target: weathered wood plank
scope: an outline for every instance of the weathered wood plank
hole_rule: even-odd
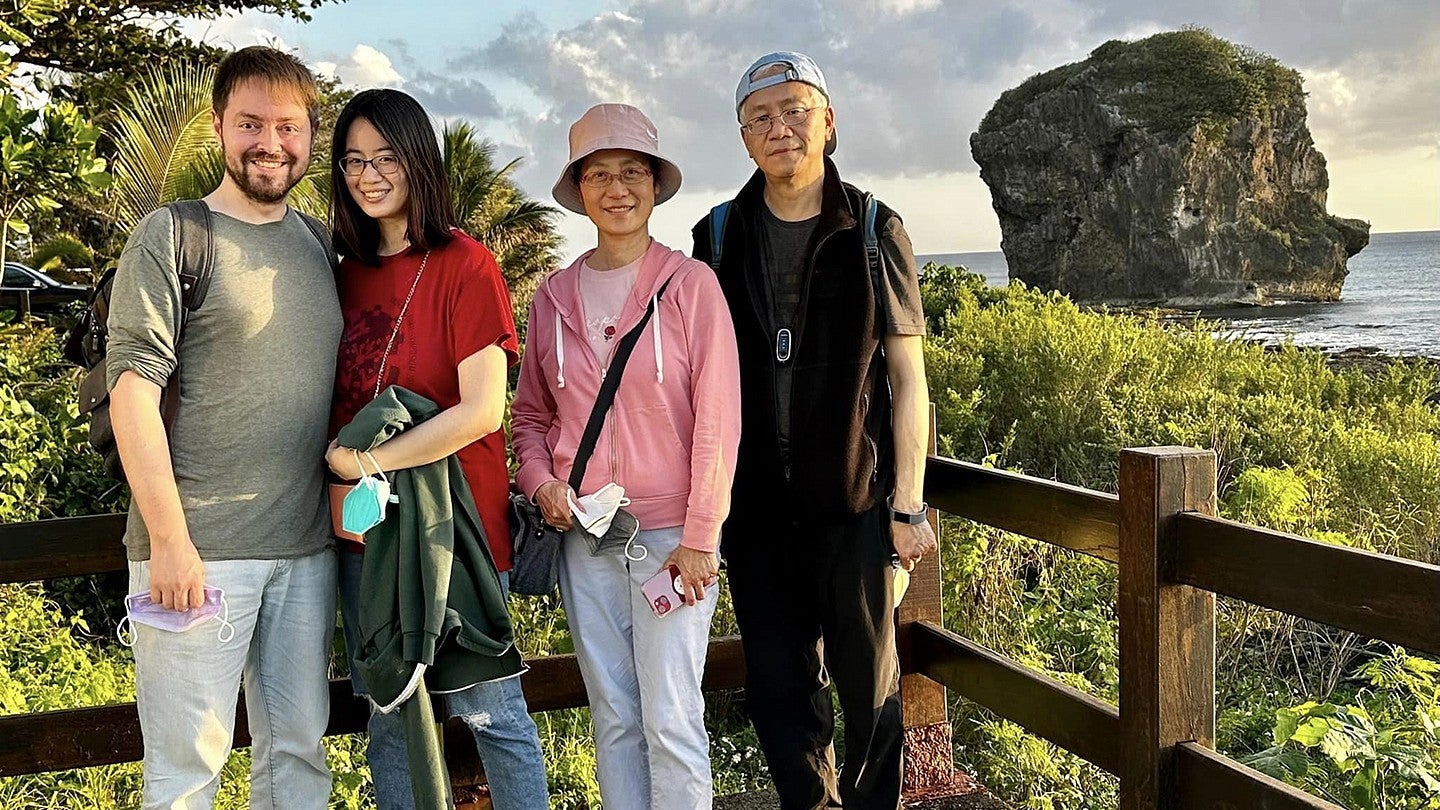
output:
[[[1174,577],[1176,581],[1432,654],[1440,654],[1440,566],[1331,544],[1209,516],[1186,514],[1178,520]]]
[[[926,496],[931,505],[952,514],[1113,562],[1119,559],[1118,543],[1119,503],[1117,496],[946,458],[932,457],[927,465]]]
[[[1204,746],[1186,742],[1177,747],[1176,758],[1180,795],[1178,810],[1342,810],[1342,808],[1235,762]]]
[[[0,524],[0,584],[46,580],[58,577],[106,573],[126,570],[125,551],[122,542],[126,517],[123,513]]]
[[[10,776],[136,761],[142,758],[143,748],[139,721],[133,702],[105,706],[0,717],[0,775]],[[364,731],[368,712],[365,702],[352,697],[349,679],[334,679],[330,683],[331,713],[326,735],[353,733]],[[236,747],[249,745],[250,741],[244,703],[242,699],[237,710],[234,740]]]
[[[1004,656],[935,625],[920,622],[914,630],[912,656],[916,670],[952,690],[1111,773],[1118,773],[1120,763],[1119,718],[1117,708],[1049,677],[1033,671]]]
[[[1192,740],[1213,748],[1215,721],[1214,686],[1214,594],[1168,581],[1165,569],[1173,545],[1177,514],[1187,511],[1213,513],[1215,505],[1216,463],[1214,452],[1175,447],[1124,450],[1120,460],[1120,571],[1119,594],[1121,782],[1120,810],[1172,810],[1177,800],[1174,752],[1176,743]]]
[[[0,717],[0,776],[62,770],[140,760],[143,750],[138,717],[133,702],[100,707]],[[522,676],[522,686],[532,713],[587,705],[586,693],[573,655],[528,660],[531,669]],[[711,640],[703,686],[708,690],[734,689],[744,685],[743,653],[736,635]],[[348,679],[331,680],[331,714],[327,735],[363,732],[369,715],[366,702],[353,697]],[[250,744],[243,699],[237,713],[235,743],[237,747]],[[457,753],[457,765],[465,764],[464,753]],[[473,762],[473,746],[469,753]]]

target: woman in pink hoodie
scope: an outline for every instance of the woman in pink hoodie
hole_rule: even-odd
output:
[[[710,267],[653,241],[647,227],[652,208],[673,196],[681,183],[680,170],[660,153],[655,126],[640,110],[624,104],[601,104],[588,111],[570,129],[570,158],[552,192],[560,205],[589,217],[597,228],[598,246],[542,282],[530,310],[526,348],[511,413],[519,488],[538,504],[547,522],[567,530],[560,574],[561,592],[592,712],[602,804],[609,808],[709,808],[713,801],[701,679],[717,593],[719,534],[728,509],[740,428],[738,356],[729,310]],[[644,320],[577,492],[566,482],[616,344]],[[596,542],[607,523],[581,525],[614,505],[620,487],[640,530],[631,542]],[[641,586],[658,575],[674,604],[647,597]]]

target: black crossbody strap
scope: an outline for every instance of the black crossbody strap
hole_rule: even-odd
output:
[[[668,278],[654,296],[638,324],[624,335],[615,348],[576,454],[568,485],[578,498],[586,467],[598,441],[605,417],[613,402],[630,355],[646,325],[650,320],[659,301],[670,282]]]

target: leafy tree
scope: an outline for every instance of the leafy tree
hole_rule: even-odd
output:
[[[0,44],[9,45],[13,48],[28,46],[32,41],[25,30],[53,23],[60,9],[59,0],[21,0],[12,3],[8,8],[0,8]],[[6,79],[14,68],[14,62],[10,53],[0,48],[0,79]]]
[[[56,197],[63,193],[106,186],[105,160],[95,157],[94,144],[99,131],[84,121],[74,105],[61,100],[39,110],[23,108],[15,94],[5,93],[0,96],[0,262],[4,262],[10,230],[24,235],[30,231],[24,217],[36,211],[53,211],[61,206]]]
[[[319,7],[325,0],[123,0],[67,0],[62,15],[59,0],[21,0],[20,9],[0,32],[17,46],[10,58],[14,64],[73,75],[94,76],[104,74],[134,75],[155,64],[174,59],[193,61],[219,50],[189,41],[178,31],[179,18],[210,20],[241,11],[257,11],[309,21],[307,9]]]

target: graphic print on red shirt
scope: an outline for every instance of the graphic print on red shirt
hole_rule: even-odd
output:
[[[518,344],[508,291],[491,251],[469,236],[455,230],[453,240],[431,252],[385,364],[380,389],[397,384],[435,402],[442,410],[460,403],[458,363],[493,344],[506,352],[508,366],[518,361]],[[338,287],[345,326],[339,349],[331,425],[332,436],[374,397],[380,363],[397,318],[419,270],[424,251],[408,251],[382,259],[379,267],[368,266],[347,258],[341,262]],[[499,571],[511,568],[508,486],[504,433],[497,430],[457,452]]]

